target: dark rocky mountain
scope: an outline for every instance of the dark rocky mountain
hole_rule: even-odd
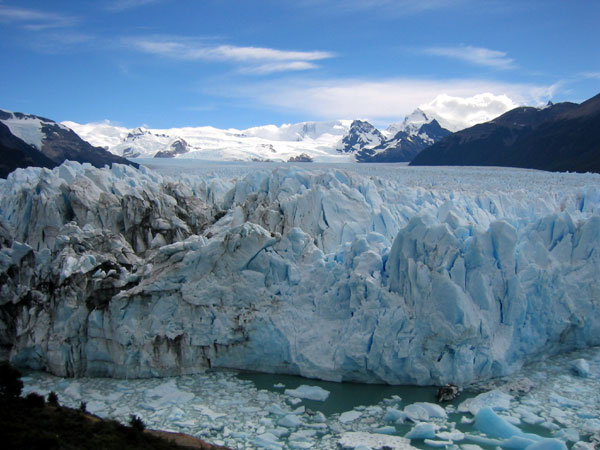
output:
[[[417,154],[430,145],[450,135],[450,131],[440,126],[435,119],[430,122],[424,124],[414,132],[407,130],[399,130],[394,137],[381,143],[377,146],[372,148],[363,148],[356,153],[356,159],[360,162],[407,162],[412,160]]]
[[[529,168],[554,171],[600,172],[600,94],[580,104],[568,103],[548,104],[546,108],[520,107],[510,111],[492,121],[457,132],[424,150],[412,161],[410,165],[458,165],[499,166]]]
[[[182,138],[178,138],[172,142],[167,150],[157,152],[154,156],[156,158],[172,158],[180,154],[184,154],[189,152],[189,147],[186,141]]]
[[[26,143],[12,134],[9,129],[4,123],[0,122],[0,178],[6,178],[10,172],[19,167],[37,166],[40,167],[52,168],[58,165],[43,154],[33,146]]]
[[[4,177],[17,168],[32,166],[52,168],[67,160],[76,161],[82,163],[87,162],[96,167],[101,167],[115,163],[126,164],[138,167],[138,165],[123,158],[115,155],[100,147],[95,147],[83,140],[72,130],[49,119],[33,115],[11,112],[0,110],[0,155],[2,155],[2,162],[0,166],[0,176]],[[20,130],[23,139],[13,133],[12,128]]]

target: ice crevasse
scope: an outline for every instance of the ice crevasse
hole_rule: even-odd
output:
[[[1,277],[0,338],[5,356],[16,364],[74,376],[153,377],[197,372],[213,366],[296,374],[330,380],[414,384],[466,383],[477,379],[508,374],[533,358],[600,343],[600,181],[597,176],[520,171],[483,172],[454,169],[407,169],[391,176],[372,177],[339,170],[302,170],[294,166],[253,172],[240,179],[204,176],[175,178],[116,165],[111,169],[68,163],[53,170],[28,169],[16,171],[0,184]]]

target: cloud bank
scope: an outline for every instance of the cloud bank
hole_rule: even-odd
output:
[[[419,106],[425,111],[439,110],[441,122],[455,130],[492,118],[521,104],[538,105],[547,102],[552,96],[555,86],[542,86],[527,84],[515,84],[475,79],[449,80],[391,79],[375,81],[339,79],[326,80],[293,80],[247,85],[232,89],[223,87],[218,93],[224,96],[245,98],[262,105],[288,112],[302,113],[311,118],[318,118],[323,120],[364,118],[380,126],[399,121]]]

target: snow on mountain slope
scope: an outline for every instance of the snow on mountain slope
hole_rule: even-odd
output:
[[[0,110],[3,114],[1,121],[10,129],[11,133],[25,142],[41,150],[44,137],[42,130],[43,119],[35,116],[23,115],[18,116],[11,112],[3,110]]]
[[[229,129],[223,130],[210,127],[194,127],[163,129],[151,129],[139,128],[132,130],[104,123],[80,125],[74,122],[62,122],[85,139],[95,145],[102,146],[114,153],[126,157],[154,157],[156,153],[169,150],[178,139],[183,139],[189,146],[184,158],[231,161],[269,160],[284,162],[305,152],[316,161],[327,162],[341,162],[350,160],[350,156],[342,155],[335,151],[336,144],[349,130],[351,121],[341,121],[327,122],[307,122],[296,124],[286,124],[279,127],[270,125],[242,130]]]
[[[0,122],[3,128],[0,149],[2,153],[2,167],[0,171],[4,176],[18,167],[38,166],[49,167],[54,167],[66,160],[88,162],[98,167],[114,163],[136,165],[125,159],[117,156],[100,147],[95,147],[83,140],[71,129],[63,125],[42,117],[23,113],[0,110]]]
[[[406,384],[460,383],[511,373],[527,361],[574,348],[600,344],[600,310],[597,306],[600,275],[600,176],[497,169],[397,168],[362,166],[359,174],[335,169],[303,170],[294,166],[258,170],[253,165],[240,178],[203,174],[170,178],[145,169],[139,171],[116,165],[107,170],[69,162],[53,170],[39,169],[18,170],[0,183],[0,218],[5,242],[0,250],[0,275],[3,279],[0,335],[6,355],[17,365],[48,369],[55,374],[142,377],[192,373],[208,367],[228,367],[297,374],[325,379]]]

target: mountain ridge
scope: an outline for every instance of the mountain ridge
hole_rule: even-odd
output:
[[[73,130],[50,119],[30,114],[0,110],[0,153],[2,160],[0,167],[0,176],[4,178],[17,168],[32,166],[51,168],[56,167],[66,160],[76,161],[82,163],[89,163],[96,167],[101,167],[115,163],[126,164],[138,167],[137,164],[113,154],[102,148],[94,146],[80,138]]]
[[[600,172],[600,94],[580,104],[567,102],[551,104],[544,108],[518,107],[491,121],[457,132],[424,150],[409,164],[414,165],[458,165],[499,166],[538,169],[551,171]]]

